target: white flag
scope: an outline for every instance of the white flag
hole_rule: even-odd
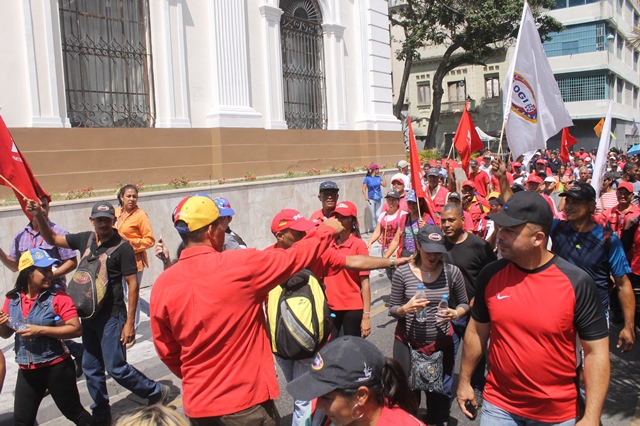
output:
[[[525,152],[545,148],[547,140],[558,133],[565,127],[574,125],[564,105],[560,91],[544,51],[534,19],[526,0],[513,58],[508,71],[503,88],[505,127],[508,143],[514,159]]]
[[[606,169],[607,153],[608,153],[611,140],[611,127],[612,101],[610,101],[608,112],[605,119],[602,131],[596,156],[596,159],[593,171],[591,183],[596,192],[596,200],[599,198],[601,187]]]

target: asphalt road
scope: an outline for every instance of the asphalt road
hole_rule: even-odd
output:
[[[640,386],[640,344],[635,347],[632,352],[622,355],[615,347],[616,339],[611,338],[612,377],[601,423],[606,426],[640,426],[640,408],[639,404]],[[174,399],[171,405],[182,412],[182,400],[180,394],[180,381],[172,375],[156,356],[150,334],[148,318],[142,314],[136,345],[128,351],[129,362],[145,373],[149,377],[172,386]],[[372,332],[369,339],[388,356],[392,355],[393,332],[396,323],[394,319],[388,316],[384,303],[388,299],[390,288],[387,278],[372,271]],[[0,341],[0,346],[8,360],[8,372],[4,390],[0,397],[0,426],[12,424],[13,398],[13,389],[15,385],[16,366],[13,362],[13,344],[11,340]],[[109,379],[108,386],[114,415],[134,409],[146,403]],[[40,425],[70,425],[71,423],[62,417],[52,401],[51,397],[46,397],[41,406],[38,419]],[[283,377],[279,373],[279,380],[281,395],[276,402],[282,417],[282,425],[290,425],[293,401],[287,393]],[[478,420],[472,421],[463,416],[454,401],[449,426],[479,424]],[[91,402],[86,390],[85,378],[80,378],[78,385],[84,405],[88,408]],[[142,289],[142,297],[148,301],[150,289]],[[614,326],[611,331],[611,336],[616,336],[618,329]],[[539,363],[550,362],[546,359],[540,359]]]

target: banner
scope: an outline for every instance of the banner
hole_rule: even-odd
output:
[[[594,165],[591,184],[594,188],[596,192],[596,200],[599,198],[602,184],[606,168],[607,155],[609,150],[611,131],[611,118],[613,101],[610,101],[608,111],[601,130],[601,134],[597,152],[596,155],[596,160]]]
[[[527,2],[525,1],[523,13],[513,58],[508,71],[503,88],[505,129],[513,158],[518,158],[522,153],[546,148],[546,141],[562,129],[573,125],[571,118],[566,109],[559,89],[543,48],[534,18]]]
[[[475,127],[469,112],[468,111],[468,106],[469,102],[467,101],[454,137],[453,144],[458,151],[461,159],[462,167],[467,177],[469,173],[469,166],[471,153],[477,151],[484,149],[484,145]]]
[[[594,128],[594,131],[597,137],[601,137],[603,128],[605,122],[605,118],[602,118],[597,124]]]
[[[12,188],[20,204],[24,213],[31,219],[31,215],[26,212],[24,197],[38,201],[41,197],[46,196],[50,198],[48,193],[41,188],[34,176],[26,160],[20,152],[16,145],[1,116],[0,117],[0,184],[7,186]]]
[[[570,133],[568,128],[563,128],[562,132],[561,145],[561,150],[559,156],[563,163],[570,163],[569,148],[577,143],[577,141]]]

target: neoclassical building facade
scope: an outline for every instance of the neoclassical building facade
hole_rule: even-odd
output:
[[[277,174],[287,170],[392,160],[403,153],[401,126],[392,113],[391,57],[387,1],[381,0],[19,0],[0,2],[0,113],[37,175],[56,189],[63,190],[68,180],[58,170],[74,167],[81,181],[96,188],[140,176],[149,183],[181,175],[194,179],[238,177],[249,171],[255,174]]]

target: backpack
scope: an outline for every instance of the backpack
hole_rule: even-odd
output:
[[[298,360],[313,357],[318,350],[323,346],[329,336],[331,327],[330,318],[330,310],[326,300],[323,286],[308,269],[299,272],[269,292],[267,303],[267,318],[269,335],[273,353],[285,359]]]
[[[106,264],[107,260],[125,241],[123,238],[118,245],[109,248],[103,253],[96,256],[90,251],[92,243],[95,239],[95,234],[91,233],[87,243],[86,249],[72,278],[67,286],[67,293],[71,298],[75,305],[79,316],[84,319],[91,319],[100,311],[103,306],[109,282]]]

